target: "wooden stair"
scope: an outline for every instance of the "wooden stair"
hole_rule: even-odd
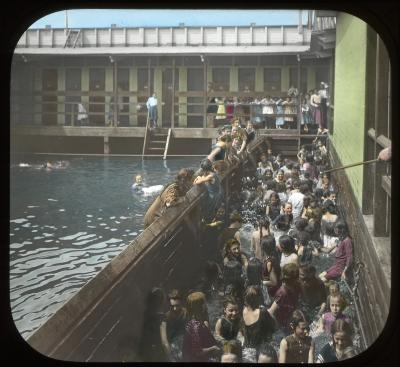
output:
[[[147,138],[144,147],[142,156],[163,156],[163,159],[166,159],[172,132],[169,128],[167,133],[163,132],[162,129],[156,128],[151,130],[149,129],[147,133]]]

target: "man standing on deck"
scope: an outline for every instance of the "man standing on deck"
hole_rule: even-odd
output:
[[[146,103],[147,108],[148,110],[150,123],[152,128],[156,128],[157,126],[158,113],[157,108],[157,103],[158,105],[156,93],[152,93],[154,94],[150,97],[148,99]]]

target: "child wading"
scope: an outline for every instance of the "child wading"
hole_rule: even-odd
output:
[[[282,340],[280,344],[279,359],[279,363],[314,363],[314,353],[315,347],[312,338],[308,335],[309,325],[303,313],[299,310],[294,310],[290,324],[293,333]]]

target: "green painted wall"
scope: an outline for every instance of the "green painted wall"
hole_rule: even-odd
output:
[[[334,104],[335,108],[334,115],[334,132],[332,138],[332,142],[335,148],[343,165],[349,164],[363,160],[364,155],[365,121],[366,67],[367,37],[367,24],[358,18],[348,14],[340,13],[337,19],[336,36],[335,81]],[[363,165],[345,170],[349,179],[360,207],[362,202],[362,195]]]

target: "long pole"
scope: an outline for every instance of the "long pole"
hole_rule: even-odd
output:
[[[340,167],[339,167],[324,171],[324,173],[332,172],[335,171],[352,167],[360,165],[368,164],[373,163],[380,161],[379,159],[373,159],[375,160],[364,161],[347,165]]]

